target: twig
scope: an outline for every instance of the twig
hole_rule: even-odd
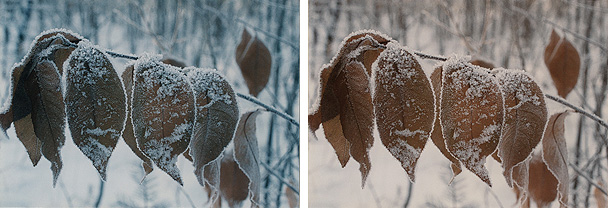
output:
[[[578,107],[572,104],[561,98],[551,95],[545,94],[545,98],[546,97],[559,103],[573,109],[576,112],[583,115],[588,117],[597,122],[601,125],[608,129],[608,124],[603,120],[596,115]]]
[[[410,181],[408,179],[409,184],[408,188],[408,192],[407,197],[405,203],[403,207],[406,208],[408,207],[410,203],[413,190],[413,186],[414,184]]]
[[[608,50],[605,46],[598,42],[590,39],[573,31],[559,25],[558,24],[546,19],[538,17],[534,17],[534,16],[525,11],[520,8],[514,6],[510,8],[512,9],[511,10],[521,14],[525,16],[529,19],[532,19],[537,21],[546,23],[562,30],[565,32],[572,34],[573,36],[582,40],[587,41],[592,44],[596,46],[605,52],[608,51]]]
[[[59,184],[60,188],[62,191],[65,197],[68,204],[68,207],[73,207],[72,201],[70,196],[65,185],[61,179],[60,178]]]
[[[377,194],[371,181],[370,181],[368,182],[367,182],[369,189],[374,200],[376,204],[376,205],[378,208],[382,208],[380,200]]]
[[[441,61],[446,61],[447,59],[447,58],[439,56],[437,56],[426,54],[419,52],[414,52],[414,54],[422,58],[427,59],[431,59]]]
[[[287,181],[282,177],[276,173],[265,163],[260,163],[269,173],[277,178],[281,182],[291,189],[298,195],[299,195],[299,190],[292,185],[292,184]]]
[[[183,186],[178,186],[178,190],[180,190],[184,195],[187,199],[192,207],[195,208],[196,206],[195,207],[194,203],[188,193],[183,190],[184,189]]]
[[[260,106],[266,109],[266,110],[276,114],[282,117],[287,120],[294,125],[299,126],[299,123],[292,117],[278,110],[273,107],[266,104],[251,96],[236,92],[237,96],[251,102]]]
[[[96,201],[94,205],[94,207],[99,207],[103,196],[105,182],[104,181],[100,179],[100,184],[99,193]]]
[[[493,197],[501,208],[505,208],[504,207],[498,197],[491,188],[487,187],[486,187],[488,191]]]
[[[587,180],[588,180],[588,182],[594,186],[599,190],[605,195],[608,196],[608,192],[605,190],[599,185],[593,181],[590,177],[586,175],[579,169],[574,164],[570,163],[569,164],[576,173],[581,176]]]
[[[266,36],[288,45],[294,49],[294,50],[299,51],[299,46],[296,44],[290,41],[286,40],[271,33],[254,26],[246,21],[239,18],[226,15],[213,9],[207,8],[210,7],[204,4],[195,4],[203,7],[198,7],[196,8],[201,9],[212,13],[215,15],[224,19],[240,23],[255,30],[256,31],[260,32]],[[199,10],[195,10],[195,11],[203,13]]]

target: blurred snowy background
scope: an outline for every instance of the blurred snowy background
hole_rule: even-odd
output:
[[[448,56],[452,54],[469,55],[476,59],[482,59],[500,67],[524,69],[535,78],[546,94],[557,94],[543,60],[543,54],[553,28],[561,35],[571,41],[581,55],[581,70],[578,84],[567,100],[605,118],[608,79],[607,56],[608,38],[608,2],[601,0],[554,0],[546,1],[524,0],[508,1],[486,0],[437,0],[425,1],[403,0],[379,0],[375,1],[357,0],[309,0],[309,42],[308,103],[310,109],[317,99],[321,65],[328,63],[336,53],[342,39],[352,32],[362,29],[373,29],[386,34],[413,50],[421,51],[428,54]],[[419,159],[416,171],[416,183],[412,185],[400,164],[383,146],[376,131],[374,145],[369,153],[372,166],[365,188],[361,189],[361,177],[358,164],[352,160],[342,169],[333,150],[321,130],[317,132],[318,140],[309,133],[309,206],[315,207],[514,207],[516,200],[515,195],[505,182],[500,164],[488,157],[486,164],[494,187],[489,187],[468,170],[464,170],[449,187],[448,183],[452,175],[449,166],[449,162],[429,140]],[[592,121],[572,113],[566,120],[566,137],[570,162],[575,164],[596,182],[605,181],[608,174],[607,168],[606,130]],[[571,187],[569,201],[571,207],[596,207],[590,183],[570,169]],[[424,71],[429,77],[437,61],[419,59]],[[550,114],[565,107],[547,99]],[[555,201],[553,207],[559,206]]]
[[[257,98],[299,119],[299,4],[298,0],[182,0],[169,1],[135,0],[0,0],[0,100],[2,104],[7,101],[12,66],[24,56],[35,36],[44,31],[53,28],[66,28],[80,34],[103,48],[126,54],[156,53],[182,61],[190,66],[218,69],[233,85],[235,91],[247,94],[248,90],[235,61],[235,50],[244,29],[264,42],[271,52],[272,62],[270,81]],[[99,175],[91,163],[78,149],[72,141],[68,131],[65,145],[62,150],[64,166],[56,188],[52,188],[52,176],[47,159],[42,159],[36,167],[32,167],[24,147],[19,141],[12,126],[7,133],[8,138],[0,134],[0,206],[49,206],[56,207],[123,206],[140,207],[169,206],[174,207],[209,206],[206,192],[196,180],[191,163],[181,156],[177,161],[185,183],[183,189],[165,173],[157,169],[140,184],[143,174],[139,159],[121,139],[109,161],[107,182],[102,185]],[[297,185],[299,180],[299,146],[298,129],[283,119],[268,113],[262,113],[257,120],[259,145],[262,162],[284,177]],[[284,185],[260,166],[262,179],[262,202],[264,207],[287,206]],[[128,60],[117,58],[110,58],[116,70],[121,75]],[[238,98],[241,113],[257,106]],[[243,205],[250,206],[247,199]]]

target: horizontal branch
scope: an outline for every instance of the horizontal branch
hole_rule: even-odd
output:
[[[294,125],[299,127],[299,122],[294,119],[294,118],[287,114],[278,110],[273,107],[266,104],[251,96],[236,92],[237,96],[248,101],[258,105],[264,108],[268,111],[276,114],[285,119]]]
[[[274,113],[285,119],[294,125],[299,127],[299,122],[289,115],[285,113],[280,111],[275,108],[264,103],[253,97],[243,94],[236,92],[237,96],[262,107],[266,110],[270,112]],[[139,58],[131,55],[127,55],[115,52],[108,50],[104,50],[107,54],[113,56],[113,57],[129,59],[133,60],[137,60]],[[77,48],[79,46],[67,40],[63,42],[68,46],[69,46]]]
[[[546,97],[572,109],[576,112],[583,115],[588,117],[597,122],[601,125],[608,129],[608,123],[607,123],[599,117],[598,116],[583,109],[572,104],[561,98],[551,95],[545,94],[545,98]]]
[[[292,184],[287,181],[282,177],[276,173],[265,163],[261,162],[263,163],[260,163],[270,174],[274,176],[278,179],[284,184],[291,189],[297,194],[299,195],[299,190],[292,185]]]

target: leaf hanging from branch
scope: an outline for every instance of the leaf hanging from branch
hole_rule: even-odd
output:
[[[542,138],[543,132],[538,130],[544,128],[547,121],[547,110],[542,90],[531,77],[521,70],[497,69],[492,71],[498,81],[503,94],[505,112],[502,133],[497,152],[502,164],[504,170],[503,173],[508,185],[512,187],[512,179],[513,167],[523,162],[532,152]]]
[[[490,74],[489,70],[469,64],[467,60],[452,57],[443,64],[443,78],[440,107],[440,120],[443,134],[447,148],[454,157],[461,161],[463,165],[491,187],[491,184],[485,164],[486,157],[492,154],[497,147],[502,127],[504,110],[502,96],[497,83]]]
[[[381,52],[386,48],[386,44],[392,40],[388,37],[375,31],[365,31],[354,32],[343,40],[340,50],[329,64],[325,66],[321,73],[320,90],[318,105],[309,116],[310,128],[314,133],[323,123],[325,135],[336,151],[340,162],[343,167],[350,158],[345,154],[346,150],[360,165],[360,170],[362,174],[362,186],[364,185],[371,166],[368,152],[373,143],[372,133],[374,116],[369,83],[371,74],[371,66]]]
[[[142,161],[142,166],[144,170],[144,178],[153,171],[153,164],[151,160],[141,152],[137,145],[137,142],[134,134],[131,110],[132,108],[131,101],[132,103],[133,81],[133,74],[134,66],[130,64],[123,72],[121,76],[122,78],[126,94],[126,120],[124,130],[122,136],[125,142],[129,147]]]
[[[542,140],[542,158],[548,169],[557,180],[558,182],[557,189],[559,196],[559,201],[562,207],[568,207],[569,174],[568,173],[568,156],[565,138],[564,135],[564,121],[570,111],[565,111],[555,113],[550,117]]]
[[[575,86],[578,79],[580,68],[580,57],[578,52],[574,46],[567,39],[560,37],[553,29],[552,31],[550,41],[545,49],[544,56],[544,61],[549,71],[556,88],[559,96],[565,98]]]
[[[528,191],[531,199],[536,203],[538,207],[545,207],[550,206],[551,202],[555,200],[557,196],[558,182],[557,180],[547,167],[542,158],[542,152],[539,151],[534,153],[530,161],[529,172],[529,178]]]
[[[110,61],[103,52],[97,49],[87,41],[81,41],[77,49],[70,55],[67,66],[65,100],[67,118],[72,138],[83,154],[90,159],[104,181],[106,180],[106,169],[108,161],[124,128],[126,116],[126,98],[122,83]]]
[[[489,69],[493,69],[495,68],[493,64],[485,61],[484,60],[476,59],[469,62],[471,63],[471,64],[485,68]]]
[[[241,203],[246,199],[249,193],[249,184],[250,182],[247,176],[239,166],[235,160],[232,151],[224,152],[224,156],[221,162],[220,175],[220,189],[222,197],[227,201],[230,207],[240,207]]]
[[[235,94],[230,84],[219,74],[215,70],[194,68],[186,68],[187,76],[193,87],[196,106],[196,115],[192,138],[190,144],[190,150],[189,154],[192,156],[196,174],[200,184],[204,186],[204,167],[212,161],[217,159],[227,146],[232,140],[238,120],[239,112]]]
[[[268,82],[271,70],[272,60],[270,52],[263,42],[256,37],[252,38],[248,31],[244,28],[241,41],[237,47],[235,57],[236,61],[247,84],[250,94],[257,96],[264,88]]]
[[[74,48],[66,45],[72,43],[77,43],[82,39],[79,35],[67,30],[53,29],[42,33],[36,38],[26,56],[13,68],[10,99],[4,109],[0,111],[5,116],[2,122],[3,131],[14,121],[17,136],[24,145],[34,166],[36,166],[42,154],[52,163],[51,168],[53,172],[54,186],[62,165],[59,151],[63,145],[65,138],[63,133],[65,112],[60,86],[61,80],[62,64]]]
[[[238,164],[239,168],[246,174],[249,180],[248,187],[250,199],[252,203],[252,207],[260,207],[260,187],[261,181],[259,165],[260,162],[259,157],[258,141],[256,135],[256,118],[260,111],[260,110],[248,111],[242,115],[236,130],[234,141],[234,152],[235,160]]]
[[[168,174],[181,185],[183,185],[179,171],[176,165],[177,156],[186,150],[190,141],[195,115],[193,92],[187,79],[178,68],[160,62],[154,57],[141,57],[135,62],[132,105],[132,120],[138,148],[162,170]]]
[[[438,66],[432,73],[430,77],[431,83],[433,88],[435,101],[435,120],[433,126],[433,130],[430,137],[432,141],[435,145],[440,151],[451,163],[451,168],[453,175],[452,179],[462,172],[460,161],[453,156],[447,149],[441,127],[440,120],[440,102],[442,86],[442,72],[443,70],[441,66]]]
[[[433,127],[434,117],[434,102],[433,91],[428,80],[416,58],[405,49],[394,43],[389,43],[386,50],[381,53],[372,67],[375,79],[375,88],[373,102],[379,134],[382,142],[393,156],[399,160],[402,166],[408,174],[411,181],[415,181],[415,169],[417,161],[425,145]]]

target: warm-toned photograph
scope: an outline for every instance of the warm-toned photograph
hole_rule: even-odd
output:
[[[607,207],[608,145],[606,115],[606,98],[608,86],[608,21],[608,4],[604,1],[591,0],[519,1],[444,0],[422,1],[310,0],[308,4],[308,108],[309,136],[308,179],[309,207]]]

